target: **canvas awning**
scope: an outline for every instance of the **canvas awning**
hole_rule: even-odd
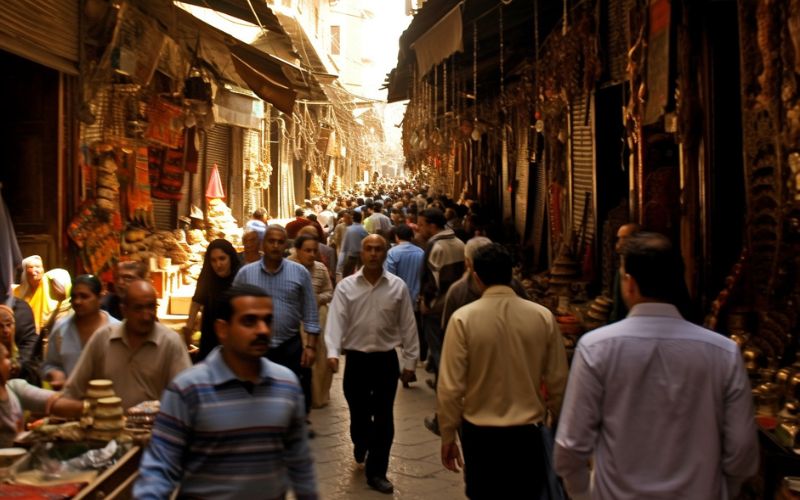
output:
[[[283,29],[274,12],[268,7],[264,1],[255,1],[249,2],[238,0],[180,0],[181,2],[207,8],[232,16],[268,30],[283,33]]]
[[[194,50],[194,41],[199,39],[198,57],[207,62],[218,79],[235,83],[240,86],[250,88],[259,98],[271,103],[280,111],[291,115],[298,94],[303,95],[309,91],[304,79],[303,70],[287,62],[242,42],[211,26],[182,9],[176,9],[180,27],[189,50]]]
[[[463,52],[462,1],[409,46],[416,54],[418,74],[421,79],[434,65],[438,64],[456,52]]]

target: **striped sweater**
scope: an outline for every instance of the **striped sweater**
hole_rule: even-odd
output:
[[[223,359],[218,346],[203,362],[183,372],[173,380],[162,396],[161,410],[156,419],[151,442],[142,459],[139,478],[134,489],[134,499],[165,499],[177,486],[180,498],[238,498],[283,499],[291,487],[299,500],[317,499],[316,480],[305,427],[305,409],[302,391],[295,375],[286,368],[262,358],[261,379],[257,384],[238,380]]]

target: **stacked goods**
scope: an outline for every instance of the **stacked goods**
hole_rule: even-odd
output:
[[[123,254],[127,260],[134,260],[148,263],[151,258],[169,258],[172,263],[179,265],[187,264],[193,259],[191,248],[181,239],[176,238],[175,233],[168,231],[159,231],[151,233],[139,228],[130,228],[124,233],[121,247]]]
[[[154,401],[146,401],[128,409],[126,413],[126,421],[125,432],[135,440],[145,440],[149,439],[154,423],[156,416],[160,409],[160,402],[156,400]]]
[[[588,311],[584,322],[587,328],[592,329],[605,325],[608,321],[613,303],[612,299],[602,295],[595,298]]]
[[[121,398],[115,396],[97,399],[93,414],[93,420],[91,428],[87,434],[87,438],[102,441],[109,441],[118,437],[124,426],[124,419]]]
[[[207,236],[208,240],[213,240],[219,238],[224,238],[229,240],[235,245],[240,244],[241,230],[236,221],[233,217],[230,208],[220,198],[211,198],[208,203],[207,221],[208,225],[207,230]]]
[[[103,379],[96,379],[94,380],[90,380],[88,388],[86,392],[85,399],[90,402],[90,407],[93,411],[96,407],[98,399],[117,396],[116,395],[113,389],[113,383],[111,380]]]
[[[553,266],[550,272],[551,277],[549,282],[550,288],[550,292],[556,295],[562,296],[566,296],[570,295],[571,285],[580,278],[580,264],[569,253],[562,253],[554,262]]]
[[[119,191],[120,185],[117,176],[117,165],[112,154],[106,154],[101,159],[98,166],[96,193],[96,203],[99,209],[108,214],[119,212]]]

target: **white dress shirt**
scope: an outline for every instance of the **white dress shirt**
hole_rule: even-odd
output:
[[[556,438],[555,467],[571,496],[598,499],[718,499],[733,497],[744,480],[757,472],[759,456],[750,385],[738,347],[729,339],[683,320],[674,305],[660,303],[642,303],[634,306],[625,320],[586,334],[579,342],[572,365]],[[594,476],[590,492],[588,461],[594,456]]]
[[[329,307],[325,336],[328,358],[337,358],[342,350],[353,350],[363,352],[388,352],[401,344],[403,349],[403,368],[414,371],[419,353],[417,330],[413,310],[406,284],[399,277],[384,271],[374,286],[365,278],[362,269],[340,282],[335,289],[333,299]]]

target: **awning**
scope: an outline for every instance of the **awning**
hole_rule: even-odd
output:
[[[215,10],[248,22],[257,26],[259,25],[268,30],[284,33],[282,26],[273,12],[266,4],[263,0],[258,1],[226,0],[180,0],[181,2]]]
[[[182,9],[176,9],[179,23],[184,34],[185,43],[190,51],[194,49],[194,41],[199,37],[200,42],[199,57],[210,64],[217,78],[235,83],[243,87],[248,87],[260,98],[273,104],[280,111],[291,114],[298,92],[304,89],[302,70],[273,56],[241,42],[195,17]]]
[[[259,60],[250,56],[239,47],[231,47],[231,58],[238,74],[255,93],[262,99],[273,104],[280,111],[287,114],[292,113],[297,96],[297,92],[291,88],[290,84],[281,70],[275,63],[266,59]]]
[[[409,46],[416,54],[418,73],[420,79],[435,65],[446,59],[455,52],[463,52],[462,1],[443,17],[433,26]]]

